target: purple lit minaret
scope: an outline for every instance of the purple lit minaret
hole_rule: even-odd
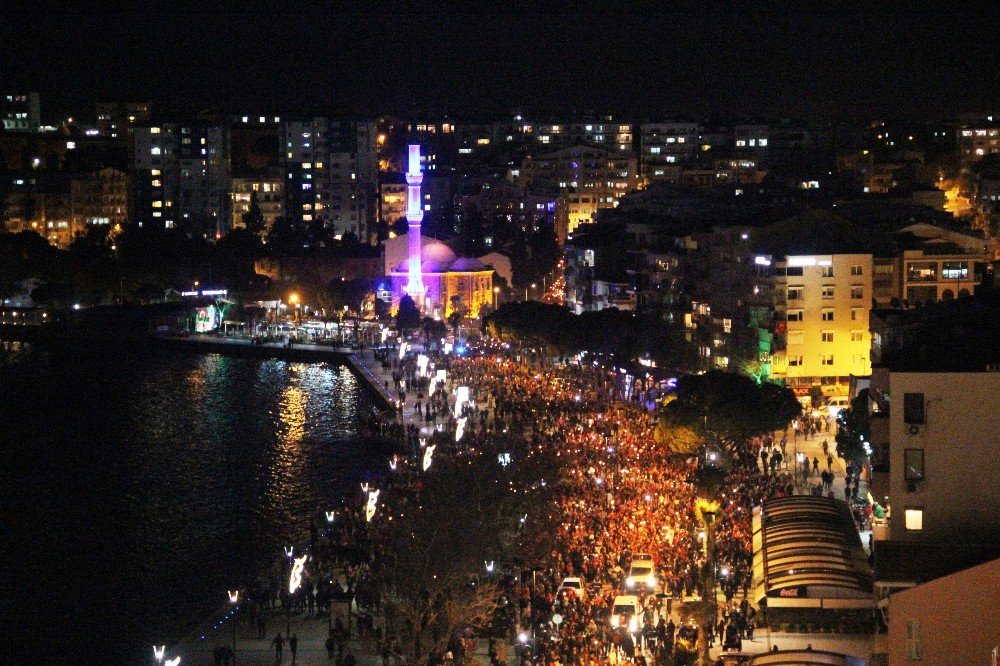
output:
[[[407,186],[407,206],[406,215],[408,226],[408,247],[409,251],[408,268],[408,283],[405,291],[412,297],[419,309],[423,311],[425,288],[422,281],[421,248],[421,227],[423,216],[423,210],[421,194],[422,177],[420,159],[420,145],[408,145],[408,169],[406,174]]]

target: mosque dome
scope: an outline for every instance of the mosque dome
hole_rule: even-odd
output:
[[[452,263],[450,270],[458,272],[474,272],[487,270],[487,268],[480,260],[473,258],[463,258],[458,259]]]

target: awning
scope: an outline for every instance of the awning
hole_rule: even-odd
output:
[[[845,502],[821,497],[803,495],[770,500],[754,510],[753,525],[753,578],[754,600],[758,604],[766,599],[769,607],[787,605],[839,608],[863,608],[872,606],[873,577],[849,508]]]

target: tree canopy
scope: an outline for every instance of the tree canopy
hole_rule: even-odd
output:
[[[713,433],[730,442],[741,441],[786,427],[792,420],[801,414],[801,406],[791,390],[769,382],[758,383],[753,379],[741,374],[714,370],[700,375],[686,375],[679,379],[675,398],[661,408],[660,419],[664,427],[686,428],[703,433]]]

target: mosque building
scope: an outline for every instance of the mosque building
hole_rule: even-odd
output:
[[[510,259],[494,253],[480,259],[460,257],[442,241],[420,235],[424,211],[421,196],[422,177],[419,145],[410,145],[408,154],[407,189],[407,234],[384,241],[384,250],[386,274],[391,278],[392,309],[396,309],[401,298],[408,294],[413,298],[425,316],[444,319],[457,310],[472,318],[478,318],[483,307],[495,307],[497,295],[493,283],[494,270],[510,282]]]

